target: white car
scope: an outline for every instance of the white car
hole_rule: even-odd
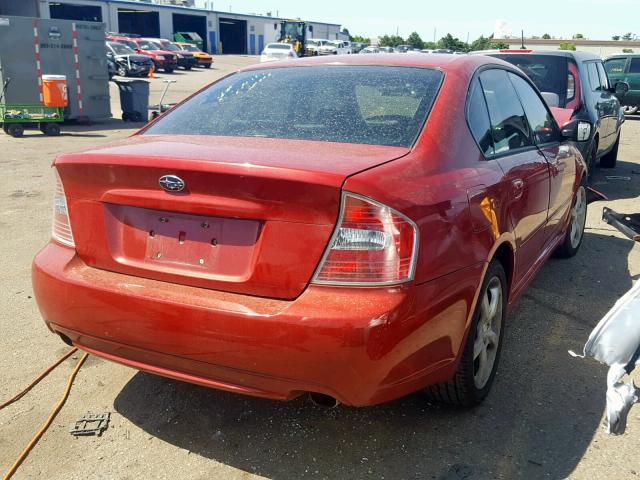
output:
[[[320,55],[351,54],[351,47],[349,42],[336,40],[334,41],[329,41],[323,46],[319,47],[318,51]]]
[[[381,51],[376,47],[369,46],[362,49],[359,53],[362,54],[373,54],[378,53]]]
[[[306,47],[307,51],[311,51],[314,55],[318,55],[319,53],[319,49],[322,47],[327,45],[330,41],[326,39],[308,39],[307,42]]]
[[[292,44],[284,43],[268,43],[264,49],[261,54],[260,63],[265,62],[298,58]]]

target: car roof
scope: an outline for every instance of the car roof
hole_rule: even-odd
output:
[[[511,50],[507,51],[495,50],[490,50],[478,52],[472,52],[473,54],[478,55],[528,55],[551,56],[555,56],[571,58],[577,61],[601,60],[601,58],[594,54],[587,52],[574,51],[556,50],[527,50]]]
[[[305,57],[288,61],[284,64],[276,62],[251,65],[239,71],[247,71],[276,68],[309,66],[330,65],[375,66],[387,66],[429,68],[439,69],[445,72],[463,71],[472,72],[481,66],[488,64],[502,66],[513,69],[513,65],[497,58],[485,56],[451,55],[432,54],[410,55],[397,53],[385,55],[340,55]]]
[[[636,57],[634,58],[640,57],[640,53],[622,53],[618,54],[615,54],[608,56],[605,60],[617,58],[621,58]]]

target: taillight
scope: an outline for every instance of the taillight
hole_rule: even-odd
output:
[[[572,73],[568,73],[567,82],[567,86],[566,97],[567,101],[572,101],[575,97],[575,78],[573,74]]]
[[[402,214],[386,206],[367,198],[351,193],[343,193],[341,211],[337,226],[329,245],[314,277],[313,282],[320,284],[370,286],[399,284],[412,280],[414,276],[418,242],[418,232],[416,224]]]
[[[54,198],[53,213],[52,238],[58,242],[71,247],[75,247],[74,241],[69,218],[66,198],[62,182],[56,169],[54,167],[55,183],[56,181]]]

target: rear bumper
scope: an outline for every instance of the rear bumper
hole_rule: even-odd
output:
[[[199,58],[197,59],[198,65],[204,66],[205,65],[210,65],[213,63],[213,59],[211,58]]]
[[[380,289],[355,289],[311,286],[294,301],[282,301],[189,287],[90,268],[69,248],[51,242],[35,258],[32,269],[34,292],[42,314],[50,329],[65,335],[77,346],[102,357],[142,370],[219,389],[276,399],[289,399],[308,391],[328,394],[349,405],[368,405],[391,400],[452,376],[484,265],[477,265],[422,285]]]

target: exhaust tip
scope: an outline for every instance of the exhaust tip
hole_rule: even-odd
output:
[[[58,332],[56,332],[61,339],[64,343],[70,346],[73,346],[73,344],[70,338],[62,333]]]
[[[331,396],[315,392],[309,392],[309,398],[312,403],[318,406],[329,408],[333,408],[337,407],[340,403],[338,400]]]

